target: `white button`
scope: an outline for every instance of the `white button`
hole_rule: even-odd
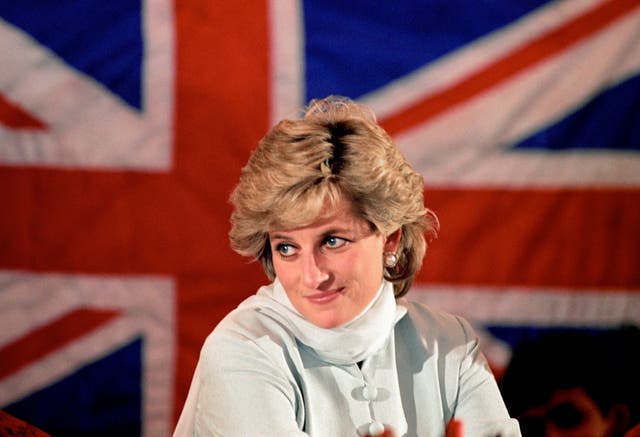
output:
[[[382,434],[384,431],[384,426],[379,422],[373,422],[369,424],[368,434],[371,436],[376,436]]]
[[[363,387],[363,395],[364,399],[368,401],[372,401],[376,399],[378,394],[378,391],[376,387],[367,385],[368,386]]]

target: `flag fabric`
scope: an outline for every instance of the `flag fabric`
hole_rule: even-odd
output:
[[[508,362],[512,348],[521,338],[552,329],[604,329],[623,323],[640,324],[640,25],[640,3],[633,0],[485,1],[470,7],[467,1],[338,2],[333,0],[221,2],[198,0],[28,2],[0,4],[0,296],[0,409],[53,435],[169,435],[184,401],[202,342],[220,319],[266,280],[258,265],[235,255],[228,246],[228,197],[251,150],[273,121],[292,116],[311,98],[342,94],[372,106],[413,166],[425,177],[425,203],[438,214],[442,227],[411,290],[411,297],[468,317],[480,334],[483,348],[498,376]]]

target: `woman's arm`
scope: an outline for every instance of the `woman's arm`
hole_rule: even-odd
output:
[[[282,366],[287,364],[275,362],[266,350],[280,347],[265,338],[263,342],[227,336],[217,336],[213,335],[206,342],[201,355],[202,375],[195,422],[195,436],[223,436],[227,437],[252,435],[264,437],[297,436],[307,436],[300,428],[304,422],[304,410],[300,404],[301,400],[300,392],[294,379]]]
[[[458,317],[467,338],[464,356],[460,364],[459,385],[457,404],[455,410],[455,418],[463,423],[465,431],[465,437],[493,437],[499,435],[503,437],[520,436],[519,426],[516,420],[510,417],[498,388],[497,384],[484,356],[480,351],[477,337],[467,320]]]

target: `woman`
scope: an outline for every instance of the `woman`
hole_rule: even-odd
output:
[[[470,325],[465,320],[404,299],[426,251],[425,235],[434,238],[438,229],[437,217],[423,206],[423,178],[408,165],[387,133],[377,124],[371,110],[344,98],[331,97],[312,102],[301,120],[283,120],[267,133],[251,156],[232,195],[231,244],[235,251],[259,260],[272,283],[262,288],[221,321],[205,342],[188,397],[175,435],[220,436],[346,436],[392,434],[399,436],[443,436],[447,424],[454,418],[463,422],[467,436],[519,435],[517,421],[510,419]]]

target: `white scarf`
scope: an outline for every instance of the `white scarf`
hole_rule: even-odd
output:
[[[406,312],[406,308],[396,305],[393,286],[390,282],[383,280],[378,292],[369,305],[358,315],[352,320],[340,326],[328,329],[319,327],[307,320],[295,309],[278,279],[271,284],[260,288],[256,294],[241,304],[239,308],[252,307],[277,321],[287,328],[299,342],[312,349],[320,359],[334,364],[343,365],[361,361],[384,347],[391,334],[396,323]]]

